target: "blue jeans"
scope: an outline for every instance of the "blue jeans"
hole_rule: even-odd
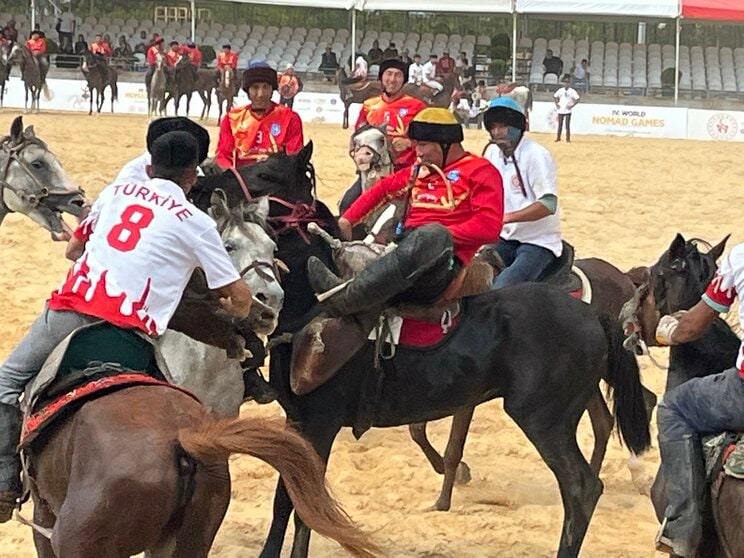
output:
[[[506,267],[494,280],[493,288],[496,289],[515,284],[527,282],[534,282],[539,280],[551,264],[555,261],[556,257],[551,251],[543,247],[512,240],[501,239],[497,244],[492,245],[502,259]]]
[[[724,431],[744,431],[744,380],[737,369],[733,368],[721,373],[701,378],[692,379],[666,393],[657,410],[657,417],[660,443],[681,440],[685,437],[698,435],[703,436]]]

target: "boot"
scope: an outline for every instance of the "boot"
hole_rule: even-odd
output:
[[[704,465],[700,440],[697,436],[688,436],[681,440],[660,442],[660,450],[668,500],[664,521],[656,539],[656,550],[685,558],[691,558],[695,556],[702,534],[702,519],[705,483]]]
[[[0,403],[0,523],[5,523],[11,518],[21,496],[22,488],[20,480],[21,464],[17,449],[20,439],[22,417],[18,408],[7,404]]]

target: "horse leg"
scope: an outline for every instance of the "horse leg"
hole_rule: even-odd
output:
[[[105,101],[105,90],[103,87],[100,91],[99,96],[97,96],[98,104],[97,109],[97,113],[100,115],[103,105]]]
[[[34,510],[33,515],[34,524],[52,530],[54,526],[56,518],[48,504],[33,491],[32,493]],[[38,558],[56,558],[53,548],[49,539],[34,530],[33,538]]]
[[[93,110],[94,94],[94,89],[93,89],[89,87],[89,94],[90,92],[89,99],[89,116],[92,115]]]
[[[344,129],[348,129],[349,123],[349,112],[350,106],[349,104],[345,102],[344,105],[343,121],[342,128]]]
[[[557,558],[577,558],[597,502],[603,490],[603,484],[592,471],[581,453],[576,440],[576,432],[579,419],[587,405],[584,401],[579,408],[577,397],[569,402],[556,401],[537,408],[534,394],[529,394],[533,402],[525,401],[520,406],[505,398],[505,411],[518,425],[534,445],[543,460],[556,477],[563,503],[564,517],[560,542]]]
[[[437,474],[442,475],[445,473],[444,459],[431,444],[428,440],[426,430],[427,422],[409,424],[409,432],[412,439],[421,449],[434,470]]]
[[[449,439],[444,454],[444,479],[440,495],[434,506],[437,511],[448,511],[451,506],[452,492],[458,470],[460,466],[467,468],[467,465],[461,461],[465,443],[475,408],[469,407],[460,410],[453,415],[453,420]],[[469,468],[467,472],[469,474]]]
[[[590,461],[590,468],[595,475],[599,476],[614,422],[614,420],[598,387],[596,393],[589,402],[587,409],[595,439],[594,446]]]

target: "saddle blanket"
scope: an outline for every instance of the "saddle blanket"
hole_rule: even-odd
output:
[[[707,479],[712,480],[718,475],[718,471],[722,469],[725,475],[740,479],[744,479],[744,438],[740,435],[726,432],[718,435],[705,438],[703,442]]]
[[[81,403],[127,387],[146,385],[166,386],[180,391],[199,401],[197,397],[188,391],[175,385],[139,372],[125,372],[112,376],[108,376],[91,381],[75,388],[51,401],[39,409],[33,411],[25,416],[22,429],[20,448],[26,447],[48,426],[61,415],[64,410],[74,403]]]
[[[443,315],[442,320],[438,323],[396,316],[387,320],[387,324],[382,328],[384,322],[380,321],[381,328],[375,328],[369,335],[369,340],[375,340],[379,330],[383,336],[384,342],[405,347],[424,348],[433,346],[444,340],[454,329],[459,321],[459,313],[454,316],[447,314]]]

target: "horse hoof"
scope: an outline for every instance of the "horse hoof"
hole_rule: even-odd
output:
[[[438,500],[433,506],[429,507],[426,511],[431,512],[446,512],[450,510],[451,504],[450,502],[442,501]]]
[[[472,479],[471,471],[468,465],[464,462],[460,462],[456,471],[455,484],[461,485],[468,484]]]

